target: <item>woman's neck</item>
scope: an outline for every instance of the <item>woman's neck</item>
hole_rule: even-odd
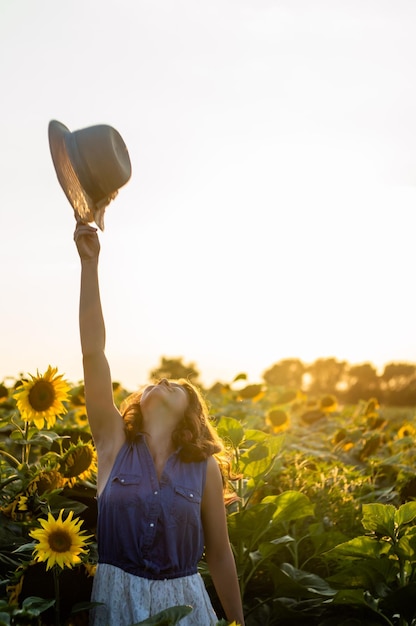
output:
[[[146,444],[152,458],[159,481],[161,477],[166,464],[169,458],[173,454],[174,450],[172,439],[172,430],[166,428],[166,424],[161,427],[154,423],[145,428],[145,438]]]
[[[143,430],[146,435],[146,440],[149,448],[154,454],[161,453],[165,454],[173,452],[172,437],[173,432],[177,424],[175,419],[168,415],[161,412],[155,412],[150,415],[143,415]]]

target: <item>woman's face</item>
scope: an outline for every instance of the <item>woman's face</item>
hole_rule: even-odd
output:
[[[162,379],[157,385],[148,385],[143,392],[140,401],[140,406],[144,409],[155,402],[159,402],[177,416],[182,417],[185,411],[188,406],[189,400],[187,392],[183,386],[178,383],[171,382],[166,379]]]

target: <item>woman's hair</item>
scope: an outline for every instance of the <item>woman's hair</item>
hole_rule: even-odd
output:
[[[217,455],[224,452],[224,445],[210,422],[207,405],[198,389],[184,378],[172,381],[181,385],[188,395],[188,404],[183,417],[172,434],[172,442],[175,448],[179,448],[179,456],[182,461],[187,462],[202,461],[213,455]],[[140,403],[144,388],[125,399],[121,406],[121,411],[124,421],[127,440],[131,442],[139,434],[143,433],[143,418]],[[224,462],[220,461],[220,466]]]

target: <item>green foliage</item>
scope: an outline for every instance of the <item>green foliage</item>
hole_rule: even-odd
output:
[[[192,612],[192,607],[183,605],[185,606],[180,606],[172,607],[166,610],[162,611],[155,615],[145,620],[131,626],[175,626],[181,619],[187,615]]]
[[[401,626],[416,626],[416,483],[415,412],[381,407],[374,396],[343,407],[339,402],[340,395],[308,396],[293,386],[303,370],[300,363],[290,360],[272,371],[263,385],[248,385],[246,374],[240,374],[229,384],[219,384],[205,392],[215,426],[227,446],[231,464],[230,496],[227,501],[229,535],[236,562],[247,626],[296,625],[309,626],[344,626],[385,624]],[[86,529],[95,532],[95,473],[72,475],[64,461],[69,450],[91,443],[86,417],[83,385],[72,386],[66,406],[68,411],[51,429],[40,429],[22,422],[10,389],[3,383],[0,393],[0,624],[24,623],[41,625],[51,606],[29,587],[34,578],[29,533],[39,516],[65,508],[84,518]],[[318,363],[316,390],[327,377],[345,376],[349,369],[342,363]],[[142,624],[173,624],[181,621],[188,607],[174,607]],[[400,378],[413,373],[398,367],[387,369],[384,384],[396,389]],[[81,624],[86,598],[77,598],[66,614],[80,610],[77,623]],[[199,567],[215,603],[216,595],[204,560]],[[130,393],[115,383],[115,399],[118,404]],[[85,567],[93,565],[96,559],[94,544]],[[361,376],[372,374],[368,368],[351,372]],[[282,418],[274,422],[268,418],[274,412]],[[292,383],[288,388],[279,384],[284,378]],[[226,624],[219,607],[219,624]]]
[[[28,597],[23,600],[21,608],[9,604],[4,600],[0,600],[0,626],[8,626],[28,624],[36,625],[37,624],[41,624],[40,619],[41,614],[52,606],[54,605],[55,600],[46,600],[36,597]]]
[[[234,482],[239,501],[229,507],[229,533],[235,556],[249,626],[257,624],[366,624],[395,623],[394,614],[400,615],[401,625],[411,625],[411,610],[405,600],[413,591],[415,503],[401,501],[406,488],[409,493],[414,475],[415,450],[411,444],[414,425],[414,416],[404,412],[381,409],[376,399],[359,402],[354,406],[338,407],[335,398],[311,401],[306,395],[279,387],[268,387],[261,398],[244,399],[235,383],[209,391],[209,398],[220,434],[228,444],[233,461],[233,470],[243,476]],[[268,412],[273,406],[287,413],[289,425],[280,431],[267,422]],[[397,579],[402,581],[398,589]]]
[[[150,379],[153,381],[157,381],[163,378],[172,379],[179,379],[184,378],[195,384],[198,384],[199,373],[196,368],[194,363],[184,364],[182,357],[174,358],[162,357],[159,366],[154,369],[150,372]]]
[[[80,399],[80,388],[73,388],[66,404],[67,412],[63,420],[56,420],[53,430],[38,429],[29,421],[25,421],[19,411],[11,388],[0,405],[0,599],[2,606],[0,613],[0,624],[30,624],[43,625],[44,614],[48,616],[55,601],[47,599],[54,596],[51,574],[46,572],[44,564],[35,564],[31,556],[34,544],[29,535],[30,531],[36,526],[38,517],[45,518],[49,512],[56,517],[61,509],[81,517],[87,523],[95,512],[95,492],[96,472],[95,453],[85,418],[85,405]],[[92,579],[86,575],[84,563],[64,573],[70,589],[74,581],[85,581],[83,595],[78,600],[89,601]],[[72,612],[63,597],[63,620]],[[95,561],[94,545],[89,554],[92,566]],[[46,599],[38,596],[45,594]]]
[[[416,554],[416,527],[414,523],[416,516],[416,502],[408,502],[397,508],[391,505],[374,503],[363,505],[362,525],[367,534],[356,537],[333,548],[327,555],[329,559],[335,559],[338,573],[331,578],[332,584],[345,587],[334,597],[334,603],[357,607],[364,605],[386,620],[386,623],[393,623],[393,615],[401,615],[400,624],[410,626],[416,618],[416,609],[414,601],[416,587],[415,576]]]

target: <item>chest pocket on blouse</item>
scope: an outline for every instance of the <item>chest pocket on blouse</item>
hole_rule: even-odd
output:
[[[190,523],[195,525],[199,525],[200,515],[201,495],[197,490],[182,486],[176,485],[174,488],[173,509],[172,513],[176,523],[182,524],[186,523],[186,524]]]
[[[121,473],[113,477],[111,484],[111,495],[110,495],[112,502],[118,506],[130,508],[139,504],[140,498],[140,490],[141,476],[136,474],[129,474]]]

